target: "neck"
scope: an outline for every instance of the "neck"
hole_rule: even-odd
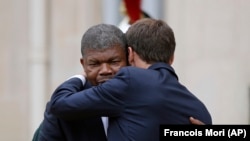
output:
[[[131,65],[133,66],[146,69],[153,64],[150,64],[144,61],[136,54],[134,57],[134,63]]]

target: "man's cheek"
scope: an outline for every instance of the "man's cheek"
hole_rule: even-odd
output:
[[[97,76],[94,74],[89,72],[87,73],[86,74],[86,78],[91,84],[92,85],[97,85],[97,78],[96,80]]]

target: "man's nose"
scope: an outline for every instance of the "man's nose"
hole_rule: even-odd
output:
[[[104,75],[108,75],[112,74],[113,71],[112,70],[111,66],[109,64],[105,63],[101,65],[100,74]]]

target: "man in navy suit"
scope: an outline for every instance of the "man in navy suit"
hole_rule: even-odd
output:
[[[113,25],[103,24],[99,24],[89,28],[84,34],[82,38],[81,45],[84,50],[81,51],[83,57],[84,55],[85,60],[81,59],[82,65],[86,73],[87,82],[83,81],[83,83],[79,78],[84,77],[77,75],[67,81],[70,83],[75,82],[81,84],[74,88],[73,92],[75,93],[89,88],[93,86],[97,85],[113,77],[120,68],[127,65],[127,54],[126,41],[124,33],[117,27]],[[105,122],[102,123],[102,122],[101,117],[92,117],[87,119],[83,119],[69,120],[60,119],[53,115],[49,110],[52,103],[48,102],[46,106],[46,110],[44,114],[44,119],[39,130],[39,127],[37,132],[38,136],[38,140],[43,141],[106,141],[106,136],[104,131]],[[102,118],[105,121],[105,117]]]
[[[87,89],[100,83],[102,83],[108,79],[112,78],[117,71],[122,67],[127,65],[126,43],[125,36],[117,27],[111,25],[103,24],[99,24],[89,28],[84,34],[81,45],[83,49],[82,50],[82,54],[85,59],[81,59],[81,63],[83,67],[86,71],[86,79],[88,80],[85,85],[85,79],[82,83],[80,80],[83,76],[76,75],[72,77],[65,83],[73,83],[70,81],[75,81],[83,84],[76,88],[71,92],[76,92]],[[100,117],[91,118],[87,119],[67,120],[59,119],[48,111],[52,103],[48,101],[44,115],[44,119],[40,126],[36,131],[32,140],[35,141],[39,140],[42,141],[46,140],[53,141],[74,141],[78,140],[91,141],[105,141],[106,137],[103,130],[107,128],[106,117],[102,117],[104,128]],[[194,124],[200,125],[201,123],[195,119],[189,120]]]
[[[172,29],[163,20],[146,19],[142,19],[133,24],[126,33],[128,48],[128,60],[131,66],[120,69],[113,79],[109,79],[104,83],[86,90],[75,93],[74,91],[83,84],[75,79],[68,83],[64,83],[56,89],[51,98],[51,103],[50,112],[62,119],[78,119],[105,116],[109,116],[108,140],[113,141],[131,140],[138,141],[155,141],[159,140],[159,124],[190,124],[189,119],[190,116],[197,118],[206,124],[212,124],[212,119],[210,114],[205,105],[183,85],[179,81],[175,72],[171,65],[174,59],[175,44],[175,38]],[[95,62],[92,67],[98,66],[98,62]]]

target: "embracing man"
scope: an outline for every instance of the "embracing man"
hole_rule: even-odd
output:
[[[146,19],[142,19],[133,24],[126,33],[126,37],[128,46],[128,61],[131,66],[122,68],[114,75],[103,80],[98,81],[98,85],[88,89],[82,90],[82,84],[86,79],[82,77],[77,78],[73,78],[65,82],[56,89],[51,98],[50,105],[48,108],[48,112],[60,119],[70,121],[87,119],[105,116],[109,116],[109,124],[107,138],[111,141],[133,140],[138,141],[152,141],[159,140],[159,124],[190,124],[189,117],[194,117],[206,124],[212,124],[212,120],[209,112],[204,104],[183,85],[179,81],[175,72],[171,65],[174,59],[175,43],[175,38],[172,29],[163,20]],[[106,69],[108,68],[107,63],[102,64],[101,62],[94,59],[90,59],[88,64],[91,69],[85,69],[87,76],[95,67],[102,66]],[[81,62],[84,66],[88,59],[83,55]],[[108,62],[116,66],[116,62],[109,58]],[[83,47],[82,52],[87,51]],[[102,57],[102,53],[97,56]],[[109,54],[113,54],[112,50]]]

